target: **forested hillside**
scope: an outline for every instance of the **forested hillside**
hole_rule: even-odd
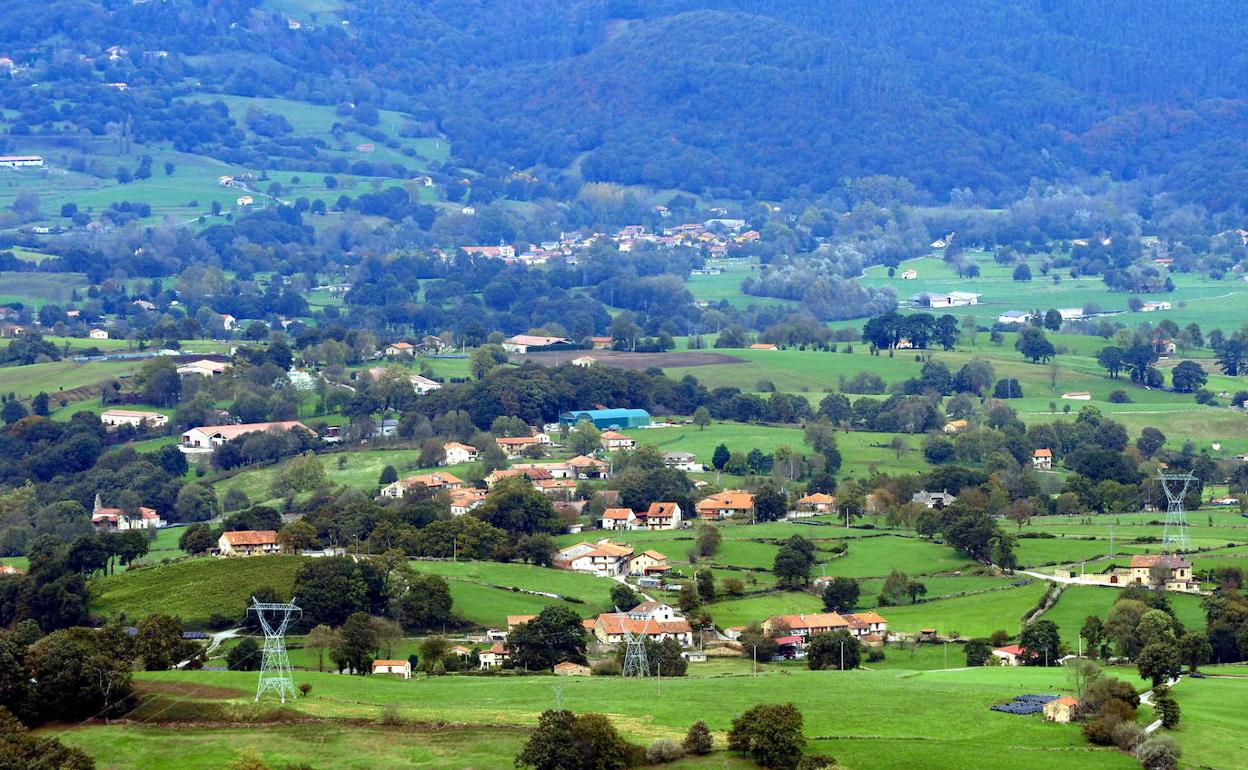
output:
[[[1017,195],[1033,178],[1072,180],[1103,173],[1122,180],[1155,175],[1162,189],[1216,211],[1242,206],[1248,57],[1239,39],[1248,11],[1241,3],[993,1],[923,2],[684,0],[659,4],[613,0],[485,0],[475,3],[350,2],[319,12],[254,0],[174,0],[136,5],[118,0],[68,0],[0,18],[0,47],[42,82],[40,91],[16,77],[0,86],[20,132],[61,120],[98,135],[107,122],[130,119],[135,140],[176,139],[180,146],[239,163],[275,156],[317,171],[330,168],[322,146],[276,127],[265,147],[248,146],[220,112],[190,98],[194,90],[246,96],[282,96],[345,109],[345,115],[367,126],[378,108],[411,114],[408,133],[449,137],[460,165],[493,174],[508,167],[541,169],[547,181],[561,176],[774,199],[799,188],[821,194],[847,179],[885,173],[911,180],[918,201],[944,201],[955,188],[962,199],[990,205]],[[91,56],[112,45],[127,52],[89,63],[73,58],[73,50]],[[120,94],[98,86],[119,81],[131,86]]]

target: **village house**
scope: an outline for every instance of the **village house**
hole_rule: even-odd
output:
[[[672,468],[683,471],[687,473],[697,472],[701,472],[705,470],[704,466],[700,463],[698,463],[694,454],[688,452],[672,451],[664,454],[663,460],[665,467]]]
[[[900,275],[901,280],[914,280],[918,278],[918,272],[914,269],[906,269],[901,272]]]
[[[575,366],[583,368],[588,368],[593,366],[598,361],[594,357],[588,356],[582,356],[572,359],[571,363]]]
[[[672,620],[634,619],[625,613],[603,613],[598,616],[594,629],[594,636],[603,644],[614,645],[624,643],[630,634],[644,636],[656,642],[660,642],[668,638],[674,638],[683,647],[691,647],[693,643],[692,629],[688,621],[684,619]]]
[[[93,340],[105,340],[109,339],[109,335],[107,331],[102,329],[94,328],[88,332],[88,337]]]
[[[555,556],[554,563],[556,567],[603,577],[616,577],[628,574],[634,551],[632,547],[604,541],[596,544],[580,543],[561,550]]]
[[[218,540],[218,549],[222,557],[246,557],[281,553],[281,547],[277,540],[276,532],[271,530],[264,531],[228,531],[223,533]]]
[[[756,343],[749,346],[749,350],[763,350],[774,351],[780,349],[777,345],[770,343]]]
[[[797,502],[797,512],[813,515],[830,513],[835,510],[836,502],[836,497],[825,493],[813,493],[800,498]]]
[[[1044,704],[1043,709],[1044,717],[1048,721],[1066,725],[1072,721],[1079,703],[1078,699],[1070,696],[1064,696]]]
[[[435,491],[447,491],[456,490],[462,487],[464,482],[452,474],[443,472],[415,475],[394,482],[383,487],[381,491],[381,496],[391,498],[401,498],[410,490],[418,486],[426,487]]]
[[[477,461],[478,455],[478,450],[473,446],[458,442],[447,442],[443,447],[445,457],[444,462],[445,465],[456,465],[468,463]]]
[[[604,461],[588,456],[582,455],[568,460],[566,464],[571,468],[574,477],[579,480],[594,479],[607,479],[609,475],[609,465]]]
[[[494,441],[509,459],[520,457],[527,448],[533,446],[548,446],[551,442],[548,435],[544,433],[537,433],[533,435],[521,437],[498,437]]]
[[[383,355],[390,357],[411,356],[415,354],[415,348],[411,343],[401,342],[392,343],[386,346],[383,351]]]
[[[176,372],[180,375],[197,375],[207,377],[213,377],[224,372],[228,368],[228,364],[207,359],[203,359],[180,365],[176,368]]]
[[[518,334],[509,338],[502,343],[502,347],[506,352],[514,354],[526,354],[531,351],[544,350],[567,347],[570,343],[567,339],[561,337]]]
[[[603,449],[609,452],[634,449],[636,443],[634,438],[615,431],[608,431],[601,434],[600,441]]]
[[[412,674],[411,663],[407,660],[394,660],[378,659],[373,661],[372,666],[372,673],[375,675],[395,675],[403,679],[411,679]]]
[[[637,518],[635,513],[631,508],[608,508],[604,510],[600,522],[600,527],[604,530],[628,530],[637,528]]]
[[[727,490],[704,498],[694,505],[699,518],[707,520],[720,520],[728,518],[752,518],[754,510],[754,497],[752,493],[736,490]]]
[[[1053,457],[1051,449],[1047,448],[1038,448],[1032,452],[1032,460],[1033,468],[1039,470],[1051,470]]]
[[[1015,324],[1024,324],[1029,320],[1030,314],[1022,311],[1006,311],[998,316],[997,323],[1008,325]]]
[[[500,668],[511,658],[510,652],[502,642],[495,642],[491,647],[479,653],[479,666],[481,670]]]
[[[100,420],[105,427],[112,430],[124,425],[128,425],[136,427],[163,428],[168,424],[168,416],[158,412],[126,410],[122,409],[110,409],[101,413]]]
[[[570,464],[566,462],[535,462],[531,463],[513,463],[510,470],[522,471],[526,472],[532,470],[545,471],[548,475],[540,478],[557,479],[573,479],[575,475],[574,471]]]
[[[632,556],[629,561],[627,569],[628,574],[635,576],[648,576],[667,572],[670,568],[664,554],[653,550],[648,550]]]
[[[451,503],[450,511],[453,516],[463,515],[473,510],[481,505],[488,495],[487,491],[474,488],[462,488],[450,492]]]
[[[91,524],[98,531],[126,531],[140,529],[157,529],[165,526],[165,522],[153,508],[140,506],[134,514],[128,513],[119,508],[102,506],[101,497],[97,492],[94,501]]]
[[[782,633],[798,637],[797,647],[804,647],[810,638],[816,635],[840,630],[844,630],[864,641],[872,643],[882,643],[887,635],[887,621],[876,613],[842,614],[833,612],[821,613],[771,616],[761,625],[765,633],[773,636]]]
[[[591,348],[594,350],[605,350],[610,349],[613,343],[613,339],[608,336],[596,336],[590,338]]]
[[[183,433],[179,447],[183,453],[210,453],[217,447],[242,435],[254,432],[265,432],[274,430],[285,431],[299,429],[314,436],[313,432],[299,421],[281,421],[277,422],[252,423],[195,427]]]
[[[682,512],[678,503],[672,502],[653,502],[645,512],[640,512],[636,515],[640,520],[640,528],[651,530],[672,530],[680,527],[682,519]]]
[[[1167,311],[1172,309],[1172,304],[1168,301],[1147,301],[1142,304],[1140,310],[1143,312]]]

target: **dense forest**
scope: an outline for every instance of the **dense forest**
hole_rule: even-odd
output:
[[[658,5],[625,0],[489,0],[477,3],[356,2],[296,30],[256,0],[189,0],[136,4],[119,0],[63,0],[42,8],[17,9],[0,20],[0,46],[49,86],[34,92],[19,79],[0,79],[0,95],[26,128],[65,119],[97,135],[105,122],[130,118],[135,139],[168,139],[239,163],[273,156],[312,169],[330,169],[315,142],[285,134],[279,122],[262,147],[240,142],[238,130],[213,107],[186,99],[188,78],[206,90],[246,96],[283,96],[318,104],[347,105],[344,118],[366,128],[380,108],[411,114],[410,131],[451,138],[459,164],[492,174],[514,166],[601,180],[745,197],[779,198],[795,189],[815,194],[837,188],[844,179],[883,173],[911,180],[918,200],[945,200],[955,188],[984,205],[1016,198],[1034,178],[1066,182],[1104,173],[1115,179],[1155,178],[1159,188],[1217,211],[1243,207],[1245,165],[1242,130],[1248,57],[1238,39],[1248,8],[1233,2],[1182,4],[1159,0],[1118,5],[1053,0],[872,3],[850,0],[823,3],[680,0]],[[125,54],[86,62],[69,55],[73,50],[90,57],[115,44],[128,47]],[[126,93],[100,87],[115,80],[132,84]],[[379,172],[403,176],[403,168],[385,167]]]

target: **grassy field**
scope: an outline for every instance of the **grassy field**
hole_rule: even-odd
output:
[[[57,406],[57,392],[94,385],[114,379],[127,377],[139,368],[141,361],[127,360],[123,361],[103,361],[80,363],[69,361],[60,361],[22,366],[12,366],[0,367],[0,391],[16,393],[20,398],[28,398],[42,391],[50,395],[53,406]]]
[[[993,767],[1005,770],[1045,770],[1072,767],[1112,770],[1138,767],[1131,758],[1117,752],[1087,747],[1076,727],[1047,724],[1039,716],[1019,717],[990,711],[988,706],[1022,692],[1062,692],[1066,679],[1060,670],[995,668],[944,672],[903,671],[811,672],[795,667],[772,667],[757,676],[664,678],[660,697],[657,681],[598,678],[559,681],[565,708],[606,713],[628,738],[644,743],[659,736],[679,737],[694,718],[706,719],[720,743],[732,717],[754,703],[792,700],[802,709],[812,750],[834,754],[845,766],[863,770],[921,766],[935,770],[959,770],[983,765],[978,761],[990,752]],[[422,722],[501,726],[500,736],[533,724],[539,712],[554,705],[553,680],[545,677],[470,678],[448,677],[408,681],[303,673],[296,677],[313,685],[311,695],[292,704],[301,713],[320,718],[377,719],[383,704],[392,704],[402,717]],[[232,729],[160,731],[152,727],[120,726],[65,730],[64,739],[93,753],[104,752],[109,770],[170,766],[174,753],[164,748],[166,737],[200,757],[211,753],[218,765],[249,740],[259,741],[274,728],[257,726]],[[356,739],[375,752],[343,767],[405,767],[412,756],[420,767],[508,767],[518,738],[482,740],[470,755],[443,757],[417,754],[411,737],[392,742],[369,736],[370,726]],[[165,692],[196,692],[196,688],[228,688],[203,691],[202,705],[236,719],[263,708],[250,703],[255,674],[205,671],[140,674],[145,681],[167,683]],[[323,750],[331,757],[344,756],[343,737],[327,732],[328,749],[317,739],[306,745],[284,733],[282,726],[267,756],[275,761],[319,761],[315,752]],[[707,763],[687,767],[734,767],[717,754]],[[405,735],[422,730],[394,728]]]
[[[922,602],[918,604],[889,607],[880,611],[888,619],[890,631],[914,633],[926,628],[935,628],[943,636],[957,634],[963,637],[987,636],[997,630],[1004,630],[1011,635],[1017,634],[1021,628],[1023,615],[1036,604],[1048,587],[1038,581],[1026,586],[962,597]]]
[[[535,614],[548,605],[560,603],[558,599],[510,590],[514,588],[557,594],[569,600],[565,603],[581,616],[590,617],[611,608],[610,593],[615,581],[589,575],[522,564],[508,564],[488,562],[462,562],[416,561],[411,565],[419,571],[442,575],[448,579],[457,613],[476,624],[483,626],[505,627],[506,615]]]
[[[28,307],[39,308],[46,304],[62,304],[70,302],[74,291],[84,291],[89,284],[84,273],[48,273],[0,271],[0,304],[21,303]],[[0,186],[0,197],[4,189]]]
[[[92,580],[89,587],[92,595],[91,611],[105,618],[125,617],[134,620],[159,611],[179,617],[188,625],[200,626],[214,614],[240,617],[252,592],[261,587],[271,587],[282,595],[291,595],[295,574],[304,560],[295,556],[268,556],[263,558],[233,559],[198,558],[150,569],[136,570]]]
[[[1224,770],[1243,767],[1245,755],[1242,705],[1248,701],[1248,678],[1219,678],[1197,679],[1186,678],[1171,690],[1182,711],[1181,723],[1169,733],[1179,744],[1183,752],[1181,768],[1213,768]]]
[[[1062,640],[1074,650],[1078,649],[1079,632],[1083,622],[1090,615],[1098,615],[1104,621],[1119,594],[1119,589],[1096,586],[1069,586],[1063,592],[1057,603],[1041,617],[1058,625]],[[1168,597],[1178,619],[1187,629],[1204,629],[1206,623],[1204,613],[1200,606],[1200,596],[1170,593]]]

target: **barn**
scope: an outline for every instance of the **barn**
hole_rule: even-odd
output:
[[[638,409],[617,408],[619,409],[599,409],[571,411],[560,415],[560,422],[569,426],[573,426],[582,420],[590,420],[598,429],[617,429],[643,427],[648,426],[651,421],[651,416],[646,410]]]

